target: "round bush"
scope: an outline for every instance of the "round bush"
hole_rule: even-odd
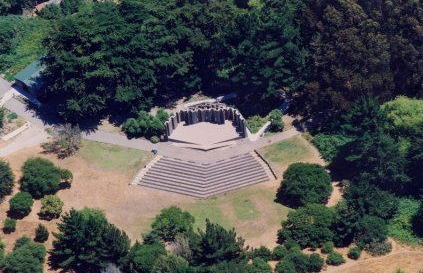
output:
[[[152,136],[150,139],[151,142],[155,144],[156,143],[160,142],[160,138],[157,136]]]
[[[2,199],[7,195],[9,195],[12,191],[14,183],[15,178],[11,169],[8,163],[4,161],[0,160],[0,199]]]
[[[284,178],[279,189],[278,190],[276,198],[278,202],[295,208],[296,207],[303,206],[310,203],[326,203],[332,191],[331,180],[330,176],[322,166],[316,164],[302,163],[295,163],[290,165],[283,175]]]
[[[347,254],[350,259],[356,260],[360,257],[361,253],[361,249],[357,247],[353,247],[349,249],[348,254]]]
[[[11,233],[15,231],[16,229],[16,221],[15,219],[7,218],[6,218],[4,222],[3,232],[4,231],[6,233]]]
[[[392,251],[392,244],[389,242],[385,240],[386,241],[375,241],[370,243],[365,246],[366,251],[372,255],[373,256],[381,256],[386,254]]]
[[[59,188],[61,180],[60,171],[51,161],[41,158],[29,158],[24,164],[22,168],[23,174],[21,186],[22,190],[30,193],[34,198],[38,198],[42,197],[46,194],[52,194],[56,192]]]
[[[60,216],[64,204],[58,196],[54,195],[47,195],[41,199],[41,203],[42,207],[41,206],[40,214],[44,217],[48,219],[58,218]]]
[[[48,240],[49,234],[48,230],[47,229],[44,225],[40,224],[39,224],[35,231],[35,236],[34,241],[42,243]]]
[[[316,253],[312,253],[309,258],[308,272],[320,272],[323,267],[324,263],[324,259],[318,254]]]
[[[285,261],[278,263],[275,268],[276,272],[281,273],[296,273],[295,265],[293,263]]]
[[[9,200],[10,210],[10,212],[18,217],[23,217],[27,215],[31,212],[31,208],[33,204],[33,200],[31,195],[27,192],[21,192],[19,193],[18,193],[13,197]]]
[[[273,249],[272,258],[273,260],[278,261],[282,259],[287,255],[288,251],[284,246],[278,245]]]
[[[332,252],[334,249],[334,243],[332,242],[326,242],[322,245],[321,249],[322,253],[326,253],[325,254]]]
[[[334,252],[329,253],[327,257],[326,263],[329,265],[339,265],[346,262],[345,261],[345,260],[341,254],[337,252],[333,251]]]
[[[67,182],[71,182],[73,179],[73,175],[71,171],[67,169],[60,169],[60,177],[62,181]]]

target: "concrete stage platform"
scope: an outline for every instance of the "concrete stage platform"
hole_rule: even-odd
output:
[[[242,138],[240,134],[236,130],[231,121],[225,121],[225,124],[215,124],[207,122],[202,122],[187,126],[182,123],[173,131],[169,138],[169,141],[173,142],[174,145],[181,147],[203,150],[210,150],[225,147],[236,145],[236,140]]]

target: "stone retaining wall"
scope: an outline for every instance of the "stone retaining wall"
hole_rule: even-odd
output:
[[[166,135],[169,137],[179,124],[180,123],[185,122],[185,125],[190,125],[195,124],[201,122],[209,122],[217,124],[224,124],[226,120],[232,121],[237,130],[243,137],[247,136],[246,129],[246,122],[242,115],[240,114],[238,110],[220,103],[202,103],[179,111],[171,115],[168,121],[165,122]]]

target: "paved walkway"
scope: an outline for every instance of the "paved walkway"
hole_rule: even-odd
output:
[[[137,149],[146,151],[150,151],[155,147],[160,155],[188,160],[193,160],[204,163],[214,162],[218,160],[240,155],[273,143],[279,141],[292,137],[300,133],[294,128],[281,133],[267,137],[261,138],[257,141],[253,142],[246,138],[239,140],[236,146],[206,152],[202,151],[177,147],[168,142],[164,142],[153,144],[150,141],[142,139],[129,139],[125,136],[118,133],[114,133],[99,131],[84,133],[83,138],[89,140],[112,144],[124,147]],[[47,140],[48,135],[44,130],[49,127],[51,122],[46,122],[40,119],[33,110],[27,108],[25,104],[14,98],[5,103],[5,107],[23,117],[32,124],[31,128],[27,130],[12,140],[12,143],[0,150],[0,156],[5,156],[22,149],[38,145]],[[3,87],[0,84],[0,89]]]
[[[253,142],[247,139],[239,140],[237,146],[204,152],[204,151],[189,149],[177,147],[168,142],[164,142],[153,144],[150,141],[142,139],[129,139],[125,136],[121,134],[98,131],[84,135],[84,139],[112,144],[124,147],[137,149],[146,151],[150,151],[154,148],[157,148],[159,154],[163,156],[178,158],[186,160],[193,160],[204,163],[214,162],[218,160],[247,153],[253,150],[272,144],[272,143],[287,139],[299,134],[295,127],[284,132],[267,137],[262,138],[257,141]]]

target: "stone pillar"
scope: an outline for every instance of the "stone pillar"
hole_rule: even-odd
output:
[[[223,109],[219,109],[218,113],[219,119],[219,124],[224,124],[225,122],[225,117]]]
[[[171,119],[172,126],[173,128],[171,129],[175,129],[177,127],[177,123],[176,118],[173,114],[170,119]]]

